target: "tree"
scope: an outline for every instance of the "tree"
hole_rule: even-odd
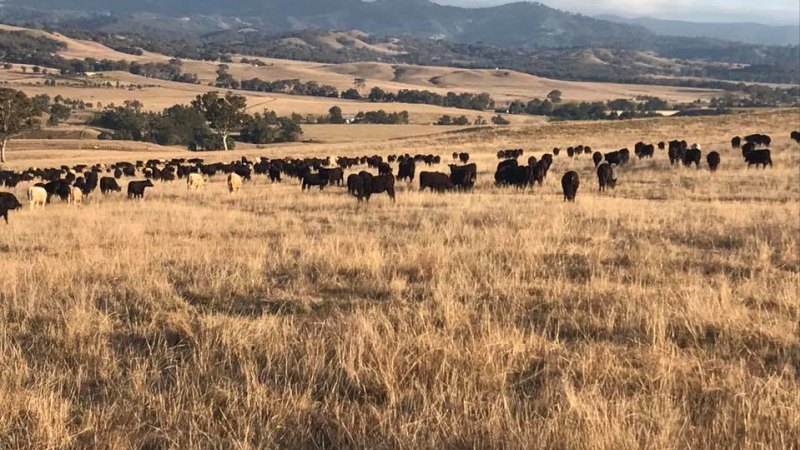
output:
[[[462,115],[458,117],[453,119],[453,124],[456,125],[462,126],[469,125],[469,120],[466,116]]]
[[[58,104],[53,104],[50,109],[50,116],[47,122],[48,125],[53,126],[57,126],[61,122],[68,120],[71,114],[72,110],[70,107],[64,105]]]
[[[360,100],[362,98],[358,90],[352,88],[342,93],[341,97],[344,99],[356,100]]]
[[[228,92],[224,97],[220,97],[219,92],[213,91],[199,96],[192,102],[192,106],[199,112],[204,115],[213,130],[214,129],[221,140],[225,151],[229,150],[228,139],[231,132],[241,127],[247,116],[245,112],[246,108],[246,100],[243,96]]]
[[[547,94],[547,99],[551,101],[553,103],[560,103],[562,99],[562,92],[559,90],[553,90]]]
[[[343,124],[345,121],[343,117],[341,108],[334,106],[329,109],[328,121],[332,124]]]
[[[510,103],[508,109],[508,113],[513,114],[521,114],[525,113],[526,107],[526,106],[522,101],[518,100],[514,100],[514,101]]]
[[[257,113],[252,117],[248,118],[240,133],[240,138],[243,142],[247,142],[257,144],[268,144],[274,142],[277,132],[278,116],[273,112],[264,110],[264,114]]]
[[[635,103],[629,100],[622,98],[619,99],[608,101],[608,108],[612,110],[619,111],[627,111],[635,109],[636,105]]]
[[[40,115],[46,112],[50,109],[50,105],[51,99],[49,95],[45,94],[40,94],[35,96],[31,99],[33,106],[34,110],[34,114]]]
[[[364,78],[360,77],[356,77],[353,81],[353,84],[357,91],[359,91],[359,92],[366,87],[366,82],[368,81]]]
[[[36,128],[39,124],[32,101],[22,92],[11,89],[4,88],[0,88],[0,163],[6,163],[6,150],[8,141],[28,130]]]
[[[438,119],[437,124],[438,125],[450,125],[452,124],[452,120],[451,116],[447,115],[443,115]]]
[[[240,87],[240,83],[231,76],[228,72],[229,66],[225,64],[219,64],[216,72],[217,74],[217,78],[215,82],[216,87],[232,89],[237,89]]]
[[[377,87],[373,87],[368,96],[369,101],[374,102],[381,102],[386,101],[387,95],[385,91],[380,88],[376,86]]]

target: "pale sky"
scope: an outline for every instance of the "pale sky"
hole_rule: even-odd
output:
[[[591,1],[573,0],[542,0],[541,3],[555,8],[586,15],[613,14],[629,17],[649,16],[662,19],[673,19],[706,22],[759,22],[769,24],[798,24],[800,20],[800,0],[595,0]],[[437,3],[461,6],[484,6],[509,3],[513,0],[432,0]]]

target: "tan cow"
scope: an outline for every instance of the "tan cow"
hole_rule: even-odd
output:
[[[83,197],[83,192],[77,187],[72,186],[70,190],[70,195],[67,203],[72,204],[79,205],[82,203]]]
[[[198,191],[201,187],[205,189],[206,181],[202,174],[198,173],[190,173],[187,177],[187,186],[188,190],[193,191]]]
[[[47,201],[47,194],[46,190],[42,187],[36,186],[30,186],[27,193],[29,204],[32,210],[37,204],[44,207]]]
[[[240,191],[242,184],[242,177],[235,173],[230,173],[227,178],[227,182],[229,193],[237,193]]]

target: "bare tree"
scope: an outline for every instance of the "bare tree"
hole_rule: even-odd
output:
[[[355,79],[354,77],[353,83],[354,87],[360,92],[362,90],[366,87],[367,80],[364,78],[360,77],[356,77]]]

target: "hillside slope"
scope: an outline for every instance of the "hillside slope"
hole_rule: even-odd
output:
[[[294,79],[332,85],[340,90],[352,89],[354,78],[366,78],[366,86],[363,91],[376,87],[395,92],[401,89],[423,89],[442,94],[449,92],[487,92],[498,102],[502,103],[517,99],[528,100],[537,97],[542,98],[554,89],[561,90],[564,100],[589,101],[602,101],[620,98],[632,98],[642,95],[654,95],[673,102],[686,102],[720,95],[716,90],[647,85],[562,81],[540,77],[512,70],[466,69],[442,66],[426,66],[372,62],[331,64],[258,57],[266,66],[260,67],[238,62],[228,63],[229,71],[234,78],[241,80],[257,78],[267,81]],[[169,61],[168,56],[145,51],[143,55],[133,55],[119,52],[96,42],[67,37],[62,34],[5,25],[0,25],[0,30],[12,30],[55,40],[66,45],[60,54],[67,58],[87,58],[135,61],[140,63]],[[203,86],[195,86],[137,77],[127,73],[105,74],[126,83],[166,86],[170,89],[195,91],[207,89],[207,85],[216,79],[217,62],[184,59],[182,67],[185,72],[197,74]],[[608,58],[607,53],[591,53],[600,65],[605,64],[599,57]],[[674,64],[671,62],[652,57],[652,63]],[[312,99],[316,102],[332,103],[330,99]],[[236,62],[248,55],[235,55]],[[307,102],[309,98],[301,97],[297,101]],[[325,112],[313,107],[314,113]]]

